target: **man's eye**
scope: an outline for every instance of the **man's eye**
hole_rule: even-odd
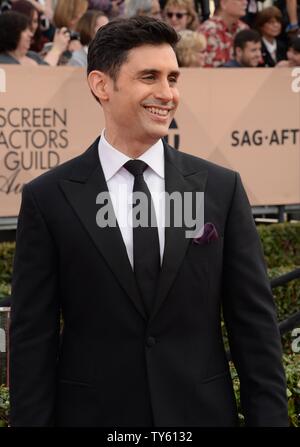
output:
[[[144,76],[143,79],[146,80],[154,80],[155,79],[154,75],[146,75],[148,76]]]
[[[171,77],[173,78],[169,78],[169,82],[173,84],[176,84],[177,82],[177,78],[175,77]]]

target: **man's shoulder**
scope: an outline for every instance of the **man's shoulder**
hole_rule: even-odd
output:
[[[68,178],[68,174],[72,173],[74,167],[79,163],[81,158],[82,158],[82,154],[78,156],[61,164],[56,167],[51,169],[35,178],[26,184],[31,188],[37,188],[41,187],[55,183],[61,179]]]
[[[228,61],[223,65],[220,67],[229,68],[241,68],[241,65],[234,59],[232,59]]]
[[[83,168],[87,165],[88,159],[93,152],[95,161],[97,161],[97,155],[95,152],[97,147],[98,138],[88,149],[79,155],[59,165],[40,175],[29,182],[25,185],[33,189],[48,188],[52,186],[50,185],[55,185],[61,180],[72,178],[74,172],[78,173],[82,171],[82,173],[86,170]],[[95,163],[92,167],[96,168]]]
[[[185,152],[179,151],[169,146],[168,146],[171,151],[172,157],[176,160],[176,164],[182,167],[182,172],[190,173],[200,171],[207,171],[208,175],[213,175],[215,179],[233,179],[237,175],[236,171],[230,169],[213,162],[200,157]]]

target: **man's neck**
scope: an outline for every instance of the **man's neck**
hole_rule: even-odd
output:
[[[225,11],[221,11],[217,13],[217,16],[221,18],[227,27],[230,32],[232,28],[236,23],[237,23],[239,19],[236,17],[232,17],[234,16],[228,15]]]
[[[236,57],[235,59],[238,64],[242,67],[246,67],[246,65],[244,65],[242,60],[240,58]]]
[[[146,142],[136,140],[127,142],[125,138],[114,137],[106,128],[105,130],[105,138],[108,143],[114,148],[129,157],[134,159],[139,157],[159,140]]]

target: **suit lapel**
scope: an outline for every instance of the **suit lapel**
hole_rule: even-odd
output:
[[[137,287],[133,271],[128,258],[127,253],[120,230],[118,226],[101,228],[96,224],[96,215],[100,207],[96,203],[96,198],[99,193],[104,192],[108,192],[108,189],[98,155],[98,139],[88,150],[86,153],[81,156],[77,166],[73,171],[71,177],[59,183],[67,199],[73,208],[98,249],[102,255],[121,286],[130,298],[138,311],[145,319],[147,319]],[[110,210],[114,216],[112,204],[110,201]]]
[[[150,319],[152,320],[157,313],[167,297],[169,291],[175,279],[186,252],[191,239],[186,237],[186,230],[188,230],[183,220],[183,225],[180,227],[170,226],[165,228],[165,244],[163,260],[160,278],[157,293],[155,305]],[[166,193],[170,194],[177,191],[181,194],[188,192],[194,193],[197,192],[204,192],[207,179],[207,171],[203,170],[199,171],[192,166],[185,165],[183,156],[176,151],[165,144],[165,187]]]

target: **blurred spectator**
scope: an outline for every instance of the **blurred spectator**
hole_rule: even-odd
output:
[[[54,18],[53,16],[54,23],[57,28],[67,27],[70,30],[74,31],[78,22],[83,15],[88,9],[88,0],[58,0],[54,13]]]
[[[287,53],[287,60],[283,60],[279,62],[276,66],[277,67],[300,67],[300,37],[297,37],[292,40],[289,46]]]
[[[251,29],[245,29],[236,34],[234,41],[234,59],[231,60],[224,64],[224,67],[258,67],[261,62],[262,57],[261,48],[261,38],[260,34],[256,31]]]
[[[194,7],[197,14],[199,21],[201,18],[201,21],[206,20],[210,15],[210,9],[209,0],[194,0]],[[164,9],[166,4],[168,0],[159,0],[160,6],[162,11]]]
[[[201,24],[198,30],[204,34],[207,40],[207,49],[205,63],[205,67],[218,67],[233,59],[233,41],[236,34],[240,31],[249,27],[239,19],[244,16],[247,4],[247,0],[219,0],[216,2],[216,8],[214,16]]]
[[[176,47],[176,54],[178,62],[179,67],[203,67],[204,65],[206,45],[206,39],[203,34],[190,30],[184,30],[179,32],[181,38]]]
[[[68,65],[75,66],[87,67],[87,57],[88,47],[93,38],[100,27],[108,23],[108,18],[102,11],[98,11],[88,10],[81,18],[78,23],[76,29],[80,36],[80,42],[83,48],[78,51],[74,51]]]
[[[282,15],[280,11],[277,7],[272,6],[264,9],[257,15],[256,24],[256,28],[260,33],[262,37],[262,46],[263,66],[269,67],[273,67],[280,61],[286,59],[286,46],[283,42],[278,39],[278,37],[281,33],[282,27]]]
[[[287,57],[289,64],[290,67],[300,67],[300,37],[296,37],[298,38],[294,38],[291,43],[287,52]]]
[[[128,0],[126,3],[125,12],[125,16],[129,18],[130,17],[132,17],[136,15],[145,15],[159,19],[161,19],[161,12],[160,5],[158,0]]]
[[[30,66],[44,65],[48,65],[38,54],[29,50],[33,34],[30,27],[30,20],[23,14],[13,11],[9,11],[0,15],[0,64],[18,64]]]
[[[34,37],[39,27],[39,15],[38,11],[34,5],[30,1],[26,0],[17,0],[12,3],[12,7],[11,10],[14,11],[21,13],[27,16],[30,22],[30,28],[33,34]]]
[[[39,17],[38,13],[35,7],[29,1],[25,0],[16,0],[12,5],[12,10],[23,14],[27,16],[30,22],[30,28],[32,32],[33,36],[30,49],[37,52],[40,52],[47,41],[43,36],[40,28]],[[54,66],[58,64],[59,59],[61,55],[67,48],[70,38],[69,34],[66,33],[66,28],[61,30],[57,30],[54,36],[53,44],[51,46],[51,50],[45,55],[44,60],[50,65]]]
[[[27,0],[17,0],[12,3],[12,10],[25,14],[29,18],[30,22],[30,27],[33,34],[33,37],[30,48],[32,51],[39,52],[41,51],[45,43],[49,41],[42,33],[41,24],[41,17],[38,12],[36,8],[32,3]]]
[[[120,16],[124,15],[125,4],[124,0],[89,0],[89,9],[98,10],[100,10],[104,12],[108,17],[110,19]]]
[[[88,5],[88,0],[58,0],[54,13],[53,21],[56,28],[60,28],[65,27],[70,31],[70,42],[67,49],[60,58],[59,65],[66,65],[71,58],[74,51],[80,51],[82,48],[79,38],[79,34],[75,30],[78,22],[83,15],[87,11]],[[49,47],[45,49],[48,51]]]
[[[50,0],[28,0],[35,8],[38,12],[40,15],[44,15],[48,20],[52,20],[53,14],[52,1]],[[16,2],[18,0],[11,0],[11,2],[12,4]]]
[[[67,28],[63,27],[55,31],[54,38],[52,43],[45,45],[49,45],[48,51],[44,52],[43,58],[49,65],[53,66],[57,65],[61,65],[60,63],[61,59],[68,48],[70,43],[70,34]]]
[[[187,29],[196,30],[199,24],[198,17],[195,9],[193,0],[168,0],[165,5],[163,12],[163,16],[164,20],[178,32]]]

